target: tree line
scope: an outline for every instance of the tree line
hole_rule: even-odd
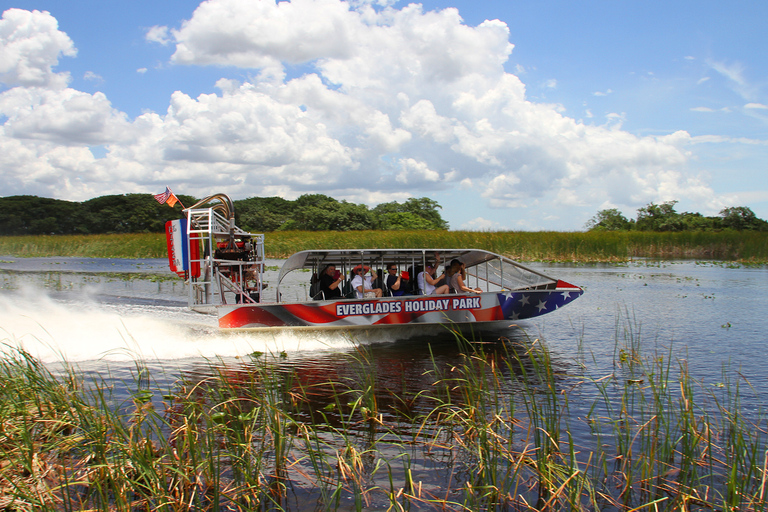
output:
[[[441,206],[435,201],[427,198],[411,198],[402,203],[392,202],[380,204],[374,208],[338,200],[321,194],[305,194],[293,201],[277,197],[256,197],[234,201],[237,225],[251,232],[267,232],[289,230],[323,231],[376,230],[446,230],[450,226],[440,215]],[[0,197],[0,235],[85,234],[133,233],[163,232],[166,221],[183,217],[181,205],[173,208],[158,203],[151,194],[124,194],[103,196],[81,202],[76,202],[27,195]],[[186,207],[195,204],[199,199],[185,195],[176,195]]]
[[[723,208],[717,216],[704,216],[699,213],[684,212],[679,214],[674,208],[678,201],[673,200],[657,204],[652,202],[645,206],[637,209],[637,219],[628,219],[617,209],[605,209],[600,211],[586,223],[586,229],[591,231],[596,230],[616,231],[621,230],[650,231],[716,231],[726,229],[741,231],[768,231],[768,222],[757,217],[751,209],[743,206]]]

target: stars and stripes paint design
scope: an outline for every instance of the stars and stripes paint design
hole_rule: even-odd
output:
[[[507,320],[522,320],[554,311],[574,300],[584,292],[581,288],[559,281],[556,289],[457,295],[394,297],[371,300],[348,300],[332,302],[324,301],[288,304],[251,304],[219,306],[219,324],[221,328],[232,329],[270,327],[294,327],[298,326],[331,327],[378,326],[395,325],[485,322]]]

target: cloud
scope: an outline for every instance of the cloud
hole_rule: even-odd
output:
[[[98,83],[102,83],[103,81],[103,77],[91,71],[86,71],[83,76],[84,80],[93,81]]]
[[[476,231],[485,231],[497,229],[501,226],[498,222],[486,219],[482,217],[477,217],[461,225],[461,230]]]
[[[188,21],[184,22],[180,29],[172,32],[177,48],[171,59],[178,64],[230,66],[251,68],[280,67],[282,62],[299,64],[322,58],[346,58],[361,34],[356,31],[365,28],[365,23],[360,18],[371,9],[363,6],[362,13],[351,12],[349,4],[335,0],[297,0],[290,2],[253,2],[249,0],[213,0],[201,3]]]
[[[417,161],[411,158],[407,158],[400,161],[401,171],[396,177],[397,181],[403,184],[408,184],[412,185],[427,182],[437,182],[440,178],[439,172],[429,169],[426,163]]]
[[[589,126],[564,115],[561,106],[531,102],[523,82],[504,68],[513,49],[507,25],[497,19],[468,27],[454,8],[426,12],[416,3],[399,9],[333,0],[295,0],[288,2],[237,0],[206,0],[176,29],[155,26],[147,31],[147,41],[174,43],[173,63],[190,66],[233,66],[257,73],[246,81],[219,80],[217,93],[193,97],[179,89],[170,98],[166,113],[146,113],[132,120],[114,108],[102,93],[89,94],[66,88],[30,84],[0,93],[0,114],[7,117],[0,134],[0,146],[17,152],[3,161],[9,171],[0,184],[11,193],[29,190],[11,180],[23,176],[39,176],[39,194],[78,199],[109,193],[155,189],[167,183],[190,194],[205,195],[213,189],[238,197],[277,194],[290,198],[307,192],[328,194],[340,198],[385,201],[459,186],[497,208],[526,207],[548,199],[578,208],[588,196],[619,204],[634,204],[677,194],[702,195],[702,184],[680,171],[689,158],[686,147],[692,140],[684,131],[665,137],[639,137],[621,130],[622,114],[613,114],[606,126]],[[62,42],[39,69],[50,70],[59,55],[73,52]],[[33,62],[34,46],[18,52],[17,62]],[[87,146],[105,146],[104,158],[94,159]],[[66,34],[52,31],[56,21],[46,13],[48,33]]]
[[[146,31],[145,38],[147,41],[154,42],[158,43],[162,45],[168,45],[172,43],[172,39],[170,36],[169,30],[167,26],[153,26]]]
[[[18,87],[4,92],[0,96],[0,115],[7,117],[2,133],[6,137],[27,141],[43,141],[67,146],[88,145],[95,145],[119,142],[128,136],[132,129],[125,115],[113,109],[105,95],[99,92],[92,95],[69,88],[61,90],[48,90],[40,88],[22,88]]]
[[[65,33],[58,30],[57,20],[46,11],[28,11],[20,9],[7,9],[0,19],[0,82],[10,86],[63,86],[69,81],[68,75],[54,73],[51,68],[58,64],[59,55],[74,57],[77,53],[72,41]]]
[[[748,103],[743,107],[746,109],[754,109],[763,110],[768,109],[768,105],[766,105],[759,103]]]
[[[743,64],[739,63],[726,63],[711,60],[707,62],[710,67],[722,76],[726,78],[732,89],[743,98],[747,100],[753,100],[757,95],[758,87],[749,82],[745,75],[745,68]]]

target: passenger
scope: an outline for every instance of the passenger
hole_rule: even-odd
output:
[[[370,272],[370,276],[369,289],[373,289],[378,288],[382,289],[382,296],[383,294],[383,288],[382,283],[383,281],[380,269],[378,270],[371,268]]]
[[[352,280],[351,284],[356,293],[357,299],[370,298],[377,298],[382,297],[382,292],[381,288],[373,288],[372,277],[366,274],[370,271],[370,267],[358,265],[353,270],[354,277]]]
[[[466,273],[465,263],[461,262],[458,260],[452,260],[451,266],[450,287],[457,293],[482,293],[481,288],[471,288],[465,285]]]
[[[389,273],[386,278],[386,287],[390,292],[392,296],[401,296],[405,294],[408,282],[408,274],[405,270],[401,274],[397,274],[397,266],[394,264],[390,264],[388,268]]]
[[[449,286],[449,293],[458,293],[454,287],[454,274],[459,270],[460,262],[458,259],[453,259],[450,264],[446,264],[446,275],[447,283]]]
[[[345,277],[341,273],[337,271],[335,265],[330,264],[326,267],[320,278],[320,288],[323,293],[324,300],[328,300],[334,298],[342,298],[341,285]]]
[[[449,286],[446,284],[442,284],[438,286],[440,280],[434,278],[436,268],[431,264],[426,267],[425,271],[418,274],[417,279],[419,286],[419,288],[424,295],[443,294],[447,294],[449,291]]]
[[[444,266],[443,272],[440,277],[436,278],[436,283],[433,285],[438,288],[444,285],[449,285],[448,276],[447,274],[450,268],[449,263]],[[439,268],[439,264],[435,263],[435,269]],[[451,292],[450,291],[445,293]]]

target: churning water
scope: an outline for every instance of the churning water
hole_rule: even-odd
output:
[[[425,350],[425,342],[451,341],[452,335],[441,327],[416,331],[412,328],[359,331],[314,331],[285,329],[243,333],[223,333],[217,330],[215,317],[187,310],[184,284],[167,270],[166,259],[124,260],[68,258],[17,258],[0,256],[0,336],[5,348],[21,347],[44,362],[132,361],[139,359],[169,362],[183,360],[239,357],[258,351],[302,359],[355,349],[356,344],[393,344],[417,357]],[[768,390],[768,367],[764,361],[768,329],[768,269],[735,267],[711,263],[641,261],[622,265],[533,264],[540,271],[586,288],[586,294],[566,308],[510,328],[503,336],[516,336],[522,328],[528,337],[545,339],[555,358],[563,362],[588,360],[595,371],[612,366],[616,341],[628,330],[649,344],[671,347],[675,356],[686,359],[694,378],[718,379],[724,365],[738,369],[757,389]],[[308,285],[299,277],[288,293],[303,299]],[[276,278],[279,261],[270,261],[266,281]]]

